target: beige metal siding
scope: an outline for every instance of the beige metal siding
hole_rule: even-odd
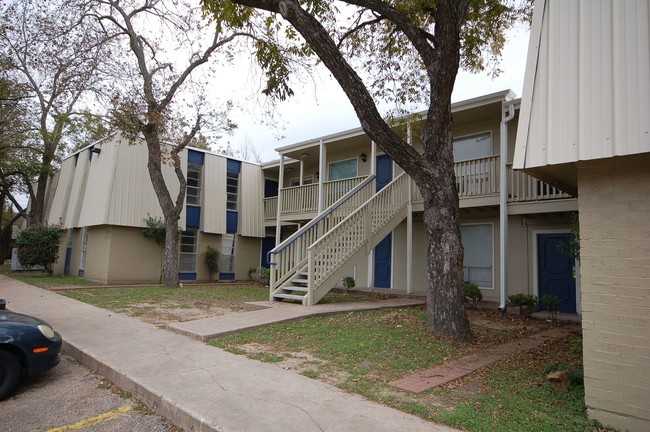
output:
[[[239,231],[241,235],[253,237],[265,237],[263,199],[263,195],[264,179],[262,170],[260,166],[245,163],[241,163],[241,170],[240,199],[241,200],[240,223]]]
[[[66,228],[71,228],[79,226],[78,224],[79,216],[86,185],[86,178],[89,165],[89,161],[88,159],[89,149],[79,153],[72,183],[69,199],[67,204],[68,208],[66,212],[63,227]]]
[[[73,157],[64,160],[61,165],[61,168],[58,174],[57,188],[55,190],[50,211],[46,218],[50,224],[54,224],[63,223],[66,216],[71,187],[75,169],[75,159]]]
[[[203,175],[204,183],[202,217],[203,232],[210,233],[222,234],[226,232],[226,172],[227,162],[226,158],[214,155],[206,154],[204,161],[204,171]]]
[[[139,227],[144,227],[144,219],[149,215],[156,217],[163,217],[157,197],[153,188],[147,167],[148,154],[146,145],[142,140],[134,145],[129,145],[125,142],[120,143],[114,172],[112,180],[113,183],[106,224]],[[179,186],[173,168],[163,163],[163,175],[171,196],[175,200]],[[182,230],[185,226],[185,211],[184,209],[178,224]],[[186,166],[186,154],[182,153],[181,158],[181,166]]]
[[[95,147],[101,149],[101,154],[94,154],[92,159],[87,177],[87,184],[82,203],[82,206],[79,218],[79,226],[89,226],[107,224],[108,211],[111,200],[111,193],[114,182],[115,165],[119,151],[119,141],[115,140],[109,140]]]
[[[515,169],[532,168],[650,151],[650,4],[650,0],[569,0],[547,0],[537,2],[531,37],[515,156]]]

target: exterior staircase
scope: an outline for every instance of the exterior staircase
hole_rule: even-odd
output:
[[[318,216],[275,248],[269,252],[271,269],[270,274],[270,300],[298,300],[304,305],[314,305],[335,286],[338,281],[349,272],[353,265],[366,255],[407,216],[409,197],[409,177],[404,172],[378,192],[374,194],[374,176],[370,177],[349,192]]]

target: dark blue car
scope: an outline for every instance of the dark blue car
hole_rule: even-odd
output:
[[[15,389],[23,372],[28,376],[30,376],[44,372],[56,366],[60,360],[59,355],[62,344],[62,339],[59,333],[55,332],[49,324],[42,320],[34,317],[9,311],[4,309],[4,301],[0,299],[0,400],[6,399]]]

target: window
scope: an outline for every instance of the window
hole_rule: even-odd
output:
[[[491,135],[490,133],[485,133],[481,134],[455,139],[453,143],[453,150],[454,160],[455,162],[474,159],[492,156],[493,154],[492,150]]]
[[[337,162],[333,162],[328,164],[328,181],[338,180],[355,177],[357,177],[357,158]]]
[[[228,171],[226,180],[227,190],[227,199],[226,206],[227,210],[237,211],[238,200],[239,186],[239,172],[234,172]]]
[[[220,273],[234,273],[235,240],[235,234],[223,234],[221,241],[221,248],[219,268]]]
[[[493,288],[493,228],[492,224],[478,224],[474,225],[461,225],[461,233],[464,250],[464,277],[465,281],[474,283],[482,288]]]
[[[193,230],[189,230],[181,233],[180,243],[179,266],[179,272],[190,273],[196,272],[197,248],[197,231]]]
[[[87,251],[88,233],[88,227],[83,227],[82,234],[82,241],[81,256],[78,274],[79,277],[83,277],[85,272],[86,256]]]
[[[187,182],[187,204],[196,205],[200,205],[201,179],[202,170],[202,166],[197,164],[192,163],[188,163]]]
[[[294,178],[290,179],[290,187],[299,186],[300,184],[300,178],[298,177],[299,178]],[[313,183],[313,179],[312,176],[307,176],[303,178],[303,185],[308,185]]]

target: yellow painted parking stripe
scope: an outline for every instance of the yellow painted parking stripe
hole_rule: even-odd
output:
[[[50,429],[46,432],[62,432],[78,430],[98,424],[112,419],[116,417],[120,414],[125,413],[131,410],[132,406],[124,406],[115,410],[104,413],[94,417],[88,418],[72,424],[56,428]]]

